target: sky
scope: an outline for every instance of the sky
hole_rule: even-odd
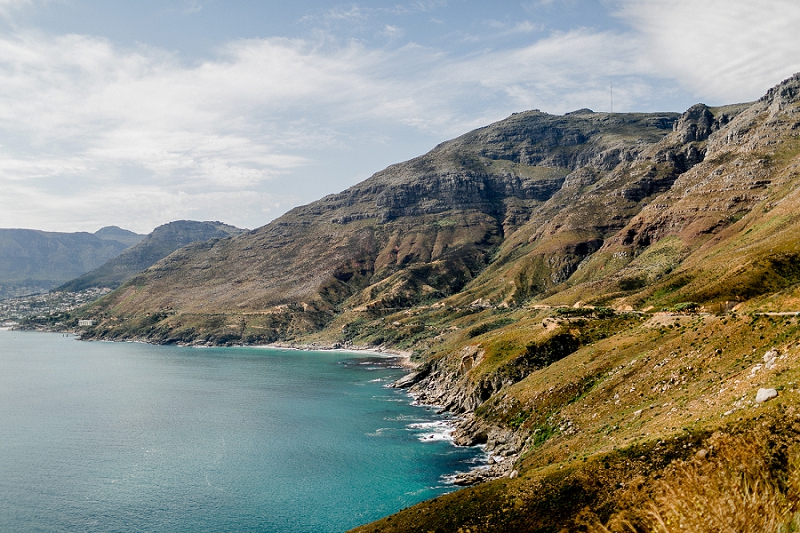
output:
[[[293,208],[354,185],[387,166],[423,154],[441,142],[520,111],[538,109],[555,115],[586,107],[603,112],[612,111],[683,111],[697,102],[715,105],[752,101],[800,69],[800,2],[793,0],[376,0],[359,2],[243,0],[0,0],[0,226],[58,231],[92,231],[113,224],[141,233],[177,219],[217,220],[253,230]]]

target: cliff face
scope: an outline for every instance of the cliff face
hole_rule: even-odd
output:
[[[81,313],[98,321],[83,337],[216,344],[284,341],[314,345],[354,345],[413,350],[419,367],[400,383],[421,400],[458,414],[457,443],[485,443],[495,467],[460,479],[465,483],[493,477],[497,480],[415,507],[363,531],[541,531],[622,525],[624,506],[645,505],[672,459],[691,460],[694,446],[715,454],[722,434],[747,435],[767,413],[775,440],[796,438],[774,427],[790,427],[800,406],[793,392],[800,381],[800,226],[800,75],[773,88],[758,102],[712,108],[698,103],[683,114],[602,114],[583,110],[557,117],[532,110],[442,144],[424,156],[388,168],[350,189],[296,209],[272,223],[247,234],[186,247],[170,255]],[[759,388],[775,389],[782,401],[764,407],[754,399]]]

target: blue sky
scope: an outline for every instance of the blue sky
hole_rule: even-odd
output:
[[[57,231],[92,231],[111,223],[141,232],[175,219],[221,220],[242,227],[257,228],[291,208],[355,184],[388,165],[420,155],[442,141],[523,110],[536,108],[558,114],[585,107],[608,112],[610,83],[614,84],[614,111],[682,111],[698,101],[713,105],[753,100],[800,68],[800,3],[795,0],[538,0],[481,2],[466,0],[405,0],[364,2],[175,0],[124,2],[88,0],[0,0],[0,227],[26,227]]]

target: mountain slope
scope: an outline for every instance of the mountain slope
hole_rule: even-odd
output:
[[[143,238],[138,239],[134,245],[99,267],[76,278],[59,287],[58,290],[75,292],[92,287],[107,288],[116,288],[139,272],[147,268],[176,250],[191,243],[224,238],[242,233],[245,231],[219,222],[203,222],[182,220],[173,222],[160,226]],[[99,230],[114,234],[118,234],[112,227]]]
[[[462,329],[428,347],[424,367],[407,381],[420,399],[464,414],[456,439],[465,444],[481,442],[502,461],[482,478],[505,477],[411,509],[358,531],[490,530],[495,531],[587,530],[592,531],[670,530],[697,518],[714,532],[713,508],[742,517],[743,530],[761,531],[761,516],[773,516],[774,529],[795,520],[798,502],[791,489],[777,488],[755,513],[744,503],[752,486],[781,486],[792,471],[786,454],[798,444],[796,385],[800,352],[797,208],[800,183],[800,77],[794,76],[745,109],[707,138],[704,160],[680,176],[566,277],[541,294],[534,305],[503,311],[484,309],[467,321],[445,321]],[[718,473],[744,465],[753,465],[755,477],[720,480]],[[666,487],[663,482],[682,469],[691,470],[691,478]],[[415,319],[431,324],[444,320],[433,311],[422,311]],[[616,312],[596,305],[661,311],[656,313]],[[763,405],[762,389],[780,398]],[[705,503],[693,516],[694,501]]]
[[[150,341],[222,344],[280,341],[326,345],[380,346],[413,350],[417,369],[397,385],[409,388],[419,400],[458,414],[456,442],[483,445],[492,456],[492,468],[460,476],[460,483],[486,482],[413,507],[359,531],[669,531],[716,506],[744,519],[750,531],[790,529],[800,521],[800,477],[794,478],[800,450],[800,254],[800,75],[794,75],[753,103],[711,108],[698,103],[683,114],[611,115],[584,110],[558,117],[535,112],[522,113],[439,146],[422,157],[390,167],[351,189],[295,210],[250,234],[183,248],[76,315],[94,318],[98,326],[84,330],[84,338],[141,339]],[[751,508],[753,487],[770,487],[769,498]]]
[[[74,233],[62,233],[23,229],[0,229],[0,299],[45,291],[96,267],[116,256],[129,246],[129,242],[142,237],[125,230],[104,228],[93,234],[84,232]],[[121,236],[122,240],[114,239]]]
[[[561,189],[568,175],[590,163],[603,175],[624,160],[634,159],[647,147],[670,133],[678,114],[611,115],[582,111],[559,118],[535,111],[519,114],[441,145],[424,156],[392,167],[345,191],[300,208],[247,235],[182,250],[133,280],[100,306],[112,307],[125,316],[157,310],[170,313],[179,324],[158,330],[179,341],[229,338],[231,333],[207,323],[204,314],[251,312],[248,341],[272,340],[319,329],[344,311],[398,308],[438,299],[459,292],[485,268],[505,238],[527,222],[531,215]],[[110,335],[139,335],[134,322],[126,322]]]

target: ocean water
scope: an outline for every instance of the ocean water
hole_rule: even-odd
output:
[[[455,489],[445,481],[447,474],[467,470],[483,458],[480,450],[453,446],[444,436],[444,420],[431,409],[413,406],[408,395],[385,386],[404,373],[384,360],[339,352],[310,352],[256,348],[186,348],[127,343],[87,343],[57,334],[0,331],[0,532],[339,532]]]

